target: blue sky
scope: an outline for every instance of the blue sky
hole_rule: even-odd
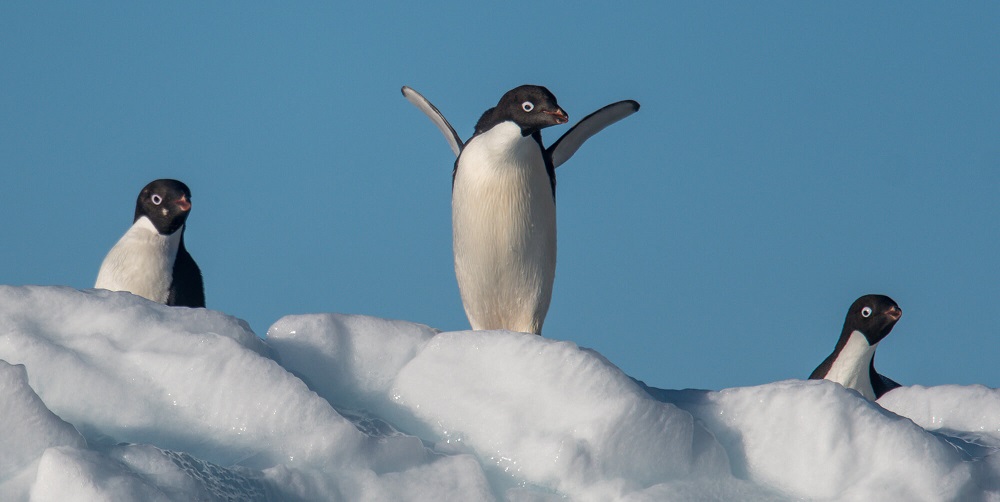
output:
[[[596,349],[631,375],[657,387],[714,389],[806,377],[833,348],[849,304],[862,293],[888,293],[902,306],[904,317],[876,353],[879,370],[904,384],[1000,384],[1000,269],[997,265],[1000,201],[1000,6],[990,3],[651,2],[631,5],[588,3],[419,3],[404,5],[283,4],[246,2],[93,4],[8,2],[0,6],[0,178],[5,188],[1,283],[91,286],[104,255],[130,224],[136,194],[146,182],[163,177],[179,178],[192,188],[194,206],[185,241],[204,272],[209,307],[246,319],[260,336],[283,314],[342,312],[409,320],[446,330],[467,329],[451,264],[450,183],[453,156],[437,129],[399,94],[401,85],[413,86],[439,107],[463,137],[471,135],[476,118],[508,89],[528,82],[547,86],[573,122],[609,102],[635,98],[643,109],[591,139],[558,173],[558,273],[544,335]],[[545,129],[543,137],[551,144],[567,127]]]

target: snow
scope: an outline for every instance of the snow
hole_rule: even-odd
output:
[[[165,307],[127,293],[38,286],[0,286],[0,449],[0,500],[346,500],[632,500],[1000,500],[1000,391],[980,386],[902,387],[887,394],[876,404],[832,382],[792,380],[718,391],[659,389],[636,382],[599,354],[570,342],[502,331],[441,332],[419,324],[356,315],[324,314],[287,316],[274,323],[263,342],[241,320],[212,310]]]

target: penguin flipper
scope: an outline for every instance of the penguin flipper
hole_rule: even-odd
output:
[[[585,141],[605,128],[625,118],[639,110],[640,104],[633,100],[624,100],[606,106],[588,115],[575,125],[547,149],[553,163],[554,167],[558,167],[570,159]]]
[[[176,255],[173,272],[173,279],[166,304],[170,306],[181,306],[195,308],[205,308],[205,298],[202,274],[199,267],[184,247],[182,242]],[[184,287],[178,287],[178,284],[184,284]]]
[[[869,371],[869,375],[872,385],[873,391],[877,399],[886,393],[894,389],[902,386],[902,385],[887,377],[876,372],[876,371],[872,360]]]
[[[894,389],[903,386],[890,378],[880,374],[882,381],[886,386],[886,391]]]
[[[464,146],[462,141],[454,129],[438,109],[418,92],[407,86],[403,86],[401,90],[404,97],[428,116],[431,120],[440,130],[457,158]]]

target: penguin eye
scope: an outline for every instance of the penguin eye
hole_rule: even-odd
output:
[[[531,101],[527,101],[523,103],[522,102],[521,108],[526,112],[530,112],[534,109],[534,105]]]
[[[871,308],[866,306],[861,311],[862,318],[863,317],[868,318],[872,314],[872,310]]]
[[[153,194],[150,200],[156,205],[160,205],[162,202],[162,197],[158,194]]]

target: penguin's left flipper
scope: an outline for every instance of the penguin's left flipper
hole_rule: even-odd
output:
[[[401,90],[404,97],[428,116],[431,120],[441,131],[456,157],[460,154],[464,144],[454,129],[438,109],[418,92],[407,86],[403,86]]]
[[[168,299],[166,304],[170,306],[181,306],[195,308],[206,308],[203,279],[200,269],[182,243],[178,250],[173,269],[173,281],[169,289]],[[182,283],[184,287],[177,287]]]
[[[896,388],[902,387],[902,385],[888,377],[880,374],[876,374],[876,379],[872,381],[873,389],[877,399],[886,393]]]
[[[632,100],[625,100],[608,105],[587,116],[575,125],[547,149],[554,167],[558,167],[571,158],[585,141],[605,128],[625,118],[639,110],[639,103]]]

